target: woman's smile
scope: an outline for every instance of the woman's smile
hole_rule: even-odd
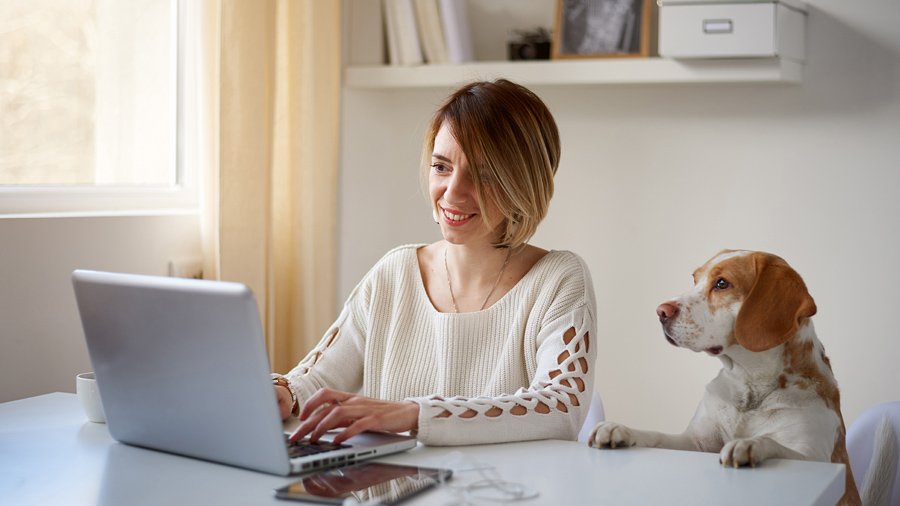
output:
[[[445,223],[451,226],[460,226],[466,223],[473,218],[476,214],[464,214],[449,210],[441,206],[442,215],[443,214]]]

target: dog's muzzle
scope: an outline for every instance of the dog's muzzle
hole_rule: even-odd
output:
[[[656,310],[659,320],[663,327],[664,336],[668,342],[674,346],[679,346],[668,334],[668,324],[678,315],[678,307],[669,303],[662,303]]]

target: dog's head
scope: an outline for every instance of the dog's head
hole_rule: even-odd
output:
[[[771,254],[760,252],[724,250],[694,272],[694,287],[689,291],[659,306],[657,312],[667,340],[673,345],[717,355],[730,346],[737,344],[750,351],[759,352],[773,348],[785,342],[816,313],[816,306],[801,277],[781,258]]]

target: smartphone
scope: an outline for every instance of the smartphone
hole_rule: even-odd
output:
[[[370,462],[325,470],[310,474],[293,483],[273,491],[275,498],[329,504],[343,504],[344,500],[352,497],[361,503],[377,500],[379,504],[389,505],[398,503],[403,500],[435,485],[449,480],[452,475],[452,470]]]

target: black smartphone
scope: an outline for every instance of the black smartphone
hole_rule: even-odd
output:
[[[325,470],[310,474],[284,487],[274,490],[275,498],[330,504],[343,504],[344,500],[351,497],[362,503],[377,498],[380,504],[392,505],[435,485],[449,480],[452,475],[452,470],[372,462],[367,462],[355,465]]]

